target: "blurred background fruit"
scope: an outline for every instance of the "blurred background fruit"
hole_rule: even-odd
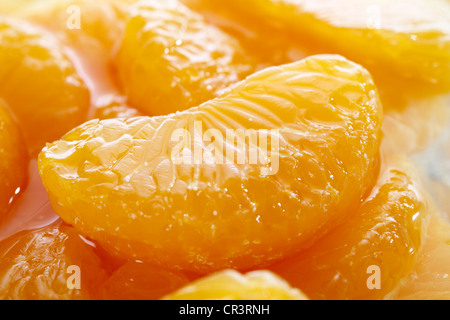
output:
[[[0,242],[0,298],[18,300],[47,300],[86,299],[93,298],[100,286],[106,280],[107,275],[98,256],[95,252],[95,248],[78,234],[73,228],[62,224],[54,225],[31,231],[24,231]],[[77,285],[78,280],[80,288],[72,288],[67,284]],[[77,267],[77,271],[70,269],[71,265]],[[72,276],[79,276],[79,280],[69,278]]]
[[[46,143],[58,139],[65,133],[75,126],[80,124],[87,119],[87,114],[90,103],[90,94],[85,84],[72,63],[62,49],[50,35],[36,27],[22,21],[0,18],[0,66],[0,98],[4,101],[11,112],[17,119],[23,133],[27,147],[31,156],[36,156]]]
[[[159,115],[166,114],[187,109],[218,96],[229,86],[239,81],[254,70],[251,59],[247,57],[237,41],[216,27],[206,22],[202,16],[186,7],[176,0],[163,1],[149,0],[139,2],[131,7],[130,17],[127,22],[125,35],[117,55],[116,64],[120,82],[132,106],[140,109],[148,115]]]
[[[337,222],[345,219],[350,209],[358,206],[363,195],[372,184],[377,171],[382,111],[374,84],[366,70],[341,56],[316,56],[294,63],[264,70],[249,77],[224,96],[191,109],[164,117],[141,117],[129,119],[93,120],[71,131],[63,139],[45,147],[39,157],[40,173],[55,210],[65,221],[112,251],[132,259],[147,259],[163,266],[203,273],[228,268],[244,269],[264,265],[298,251],[310,242],[319,237]],[[216,149],[217,157],[207,154],[206,142],[194,130],[200,123],[204,131],[214,128],[222,137],[220,144],[224,142],[227,129],[253,129],[255,133],[273,129],[280,146],[270,137],[269,151],[262,144],[253,146],[264,159],[253,165],[232,161],[227,163],[227,148]],[[187,163],[175,163],[178,153],[187,148],[194,152],[190,143],[180,149],[176,129],[183,129],[183,135],[188,133],[206,156]],[[232,140],[232,151],[244,152]],[[269,153],[273,153],[273,163],[265,163]]]

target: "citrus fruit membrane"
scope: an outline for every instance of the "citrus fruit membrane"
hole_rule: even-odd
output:
[[[42,300],[55,299],[59,300],[74,299],[88,299],[93,298],[101,284],[106,280],[107,276],[100,260],[96,254],[95,249],[72,228],[63,224],[57,224],[30,231],[23,231],[0,242],[0,298],[18,300]]]
[[[156,115],[167,114],[192,107],[220,95],[228,86],[237,82],[253,71],[252,65],[237,41],[216,27],[207,23],[201,15],[189,9],[176,0],[163,1],[150,0],[138,2],[131,7],[124,37],[119,49],[116,60],[116,65],[120,82],[132,105],[150,115]]]
[[[130,118],[144,115],[140,111],[128,105],[126,97],[122,96],[118,96],[113,94],[103,95],[96,101],[94,111],[95,109],[94,118],[102,120],[108,119],[119,118]]]
[[[408,275],[416,263],[423,241],[422,236],[427,225],[429,210],[427,200],[420,190],[417,177],[413,171],[411,164],[401,157],[393,157],[386,165],[369,197],[363,202],[360,208],[351,213],[344,222],[307,249],[284,261],[268,268],[287,280],[292,286],[301,288],[311,299],[382,299],[399,285],[400,281]]]
[[[268,271],[254,271],[243,275],[236,271],[232,270],[225,270],[195,281],[181,289],[164,297],[164,300],[259,300],[307,300],[307,297],[297,289],[291,288],[285,281]]]
[[[61,139],[45,147],[39,157],[40,173],[54,209],[65,221],[112,252],[131,259],[143,259],[171,268],[205,273],[226,268],[248,269],[291,255],[322,235],[337,222],[343,220],[351,208],[358,205],[377,171],[382,110],[374,84],[366,69],[339,56],[324,55],[311,57],[291,64],[266,69],[250,76],[223,96],[186,111],[161,117],[138,117],[130,119],[92,120],[74,129]],[[225,141],[226,129],[249,130],[249,136],[259,135],[260,143],[247,139]],[[251,152],[261,157],[261,161],[250,163]],[[199,135],[199,127],[206,131],[205,136]]]
[[[59,138],[68,131],[86,120],[90,101],[90,93],[72,63],[55,40],[45,32],[23,21],[0,17],[0,80],[0,97],[16,118],[22,130],[30,155],[35,157],[45,144]]]

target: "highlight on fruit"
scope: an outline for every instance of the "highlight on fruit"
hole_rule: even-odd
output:
[[[171,316],[226,317],[240,315],[290,317],[304,300],[450,300],[450,99],[450,2],[446,0],[245,0],[17,0],[0,0],[0,300],[171,300],[170,311],[160,301],[154,306]],[[273,300],[296,300],[295,305],[280,306]]]
[[[225,136],[218,128],[210,128],[203,133],[203,126],[201,121],[195,121],[193,125],[193,135],[187,128],[179,128],[173,131],[171,135],[170,141],[176,143],[172,150],[171,157],[172,162],[176,165],[184,164],[189,165],[199,165],[203,164],[210,165],[235,164],[244,165],[261,165],[261,176],[276,174],[279,168],[279,155],[280,149],[279,144],[280,134],[279,129],[262,129],[258,130],[250,129],[226,129]],[[210,142],[204,149],[202,147],[203,141]]]

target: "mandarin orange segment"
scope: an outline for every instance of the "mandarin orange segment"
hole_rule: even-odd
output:
[[[94,117],[101,120],[117,118],[130,118],[144,115],[138,110],[129,106],[128,105],[126,97],[120,96],[108,95],[102,97],[96,104]]]
[[[112,276],[105,282],[100,291],[102,299],[113,300],[154,300],[159,299],[168,294],[186,285],[190,282],[188,277],[181,272],[167,270],[141,261],[133,261],[127,263],[114,272]]]
[[[164,297],[165,300],[307,300],[307,297],[297,289],[291,288],[285,281],[268,271],[254,271],[243,275],[233,270],[226,270],[198,280],[197,280],[185,287]]]
[[[417,263],[410,275],[401,284],[391,297],[392,298],[403,300],[450,300],[450,224],[439,217],[433,217],[428,231],[423,250],[422,250]]]
[[[101,284],[105,281],[107,276],[94,249],[71,227],[60,224],[31,231],[24,231],[0,242],[0,299],[28,300],[69,299],[88,299],[93,297]]]
[[[132,7],[124,38],[119,50],[116,61],[120,81],[132,105],[151,115],[168,114],[195,106],[219,95],[226,87],[241,80],[252,71],[252,67],[244,54],[237,41],[214,26],[207,23],[203,17],[187,8],[176,0],[162,1],[153,0],[149,1],[141,1]]]
[[[271,66],[284,64],[302,59],[314,53],[304,46],[288,32],[280,32],[265,22],[260,23],[241,10],[236,10],[224,2],[196,0],[180,0],[190,8],[202,14],[208,22],[218,27],[238,40],[240,44],[256,64],[258,70]]]
[[[124,120],[90,121],[68,133],[63,139],[47,146],[39,156],[40,173],[55,211],[67,222],[112,251],[129,258],[149,260],[160,265],[203,273],[227,268],[248,269],[295,253],[325,232],[335,223],[345,218],[350,208],[358,204],[376,172],[382,112],[375,87],[368,72],[360,66],[338,56],[322,55],[286,65],[266,69],[247,78],[224,96],[183,112],[161,117],[140,117]],[[231,128],[249,135],[259,134],[259,141],[242,139],[243,145],[234,145],[222,139]],[[253,163],[241,157],[245,149],[262,158]],[[196,158],[200,149],[201,158]]]
[[[0,18],[0,81],[0,99],[3,99],[10,111],[16,116],[23,131],[30,155],[36,155],[46,143],[59,138],[70,129],[86,120],[88,108],[90,103],[88,90],[71,62],[63,52],[61,47],[50,37],[36,28],[21,21]]]
[[[185,5],[199,13],[210,23],[216,26],[238,40],[240,44],[256,64],[258,70],[268,67],[288,63],[302,59],[310,55],[321,53],[330,53],[325,51],[321,52],[313,52],[310,48],[306,47],[304,42],[298,40],[289,32],[282,32],[264,21],[258,21],[248,14],[243,10],[237,10],[226,2],[199,0],[181,0]]]
[[[268,268],[287,280],[292,286],[301,288],[312,299],[381,299],[391,292],[414,267],[422,242],[422,233],[426,225],[427,205],[407,165],[396,159],[395,163],[390,163],[367,200],[362,205],[360,209],[352,213],[344,223],[308,248],[295,256]]]
[[[6,108],[3,105],[0,100],[0,219],[7,210],[12,201],[14,196],[18,194],[25,183],[27,164],[27,154],[22,135],[17,125]]]
[[[14,15],[19,17],[39,24],[50,30],[60,39],[66,44],[85,49],[89,47],[93,50],[101,52],[105,49],[111,50],[120,39],[124,28],[128,7],[132,1],[130,0],[98,0],[94,1],[88,0],[34,0],[29,5],[20,7],[20,10],[15,10]]]
[[[404,78],[422,82],[417,88],[426,83],[445,91],[450,91],[450,3],[445,0],[430,1],[422,0],[402,0],[398,1],[382,0],[327,0],[323,1],[307,0],[249,0],[243,6],[240,0],[220,1],[184,0],[188,3],[192,2],[197,6],[206,6],[215,11],[219,11],[225,7],[229,12],[234,12],[240,23],[252,26],[252,30],[258,31],[260,25],[269,25],[281,33],[299,37],[297,41],[314,52],[337,53],[362,64],[370,70],[378,72],[382,70],[388,76],[398,75]]]

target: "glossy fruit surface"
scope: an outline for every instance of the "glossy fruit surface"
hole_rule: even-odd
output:
[[[261,25],[269,25],[280,32],[297,37],[300,44],[313,52],[337,53],[362,64],[372,71],[381,71],[387,75],[394,75],[439,87],[443,90],[450,91],[450,6],[447,0],[426,1],[422,0],[402,0],[398,1],[382,0],[328,0],[324,1],[304,0],[252,0],[243,5],[239,0],[219,1],[186,0],[187,4],[192,2],[198,6],[206,6],[212,11],[219,11],[224,8],[230,12],[234,12],[239,22],[245,25],[252,25],[251,29],[257,32]]]
[[[232,270],[226,270],[198,280],[179,290],[165,297],[166,300],[261,300],[305,300],[308,298],[297,289],[293,289],[282,279],[267,271],[254,271],[244,275]]]
[[[35,0],[0,0],[0,299],[307,299],[450,299],[450,107],[450,0]],[[425,171],[420,178],[405,154]]]
[[[136,109],[129,106],[126,100],[126,97],[120,96],[109,95],[104,97],[96,103],[94,117],[101,120],[117,118],[130,118],[144,115]]]
[[[86,120],[89,103],[89,92],[71,62],[53,38],[37,28],[22,21],[2,18],[0,20],[0,82],[0,97],[17,119],[23,132],[30,155],[35,156],[45,144],[59,138],[70,129]]]
[[[0,101],[0,219],[3,214],[5,214],[14,196],[18,194],[25,183],[26,171],[28,161],[25,144],[21,133],[17,125],[8,111]]]
[[[375,87],[369,75],[363,68],[341,57],[324,55],[312,57],[295,63],[267,69],[249,77],[224,96],[183,112],[163,117],[140,117],[124,120],[90,121],[68,133],[63,139],[47,146],[39,156],[40,173],[54,208],[63,219],[88,236],[121,255],[137,259],[147,259],[158,264],[202,273],[227,268],[245,269],[265,264],[299,250],[331,227],[335,222],[343,219],[351,207],[357,205],[371,182],[376,169],[382,112]],[[251,129],[259,135],[261,144],[249,139],[241,144],[224,141],[227,129]],[[254,163],[239,156],[247,149],[262,158]],[[217,138],[212,148],[211,138],[208,133]],[[191,136],[190,143],[179,139]],[[205,136],[198,135],[200,127],[204,130]]]
[[[414,266],[423,242],[422,235],[425,229],[428,208],[416,184],[417,179],[411,177],[409,164],[399,163],[390,163],[369,197],[360,208],[349,216],[346,221],[306,250],[270,268],[272,270],[289,281],[291,285],[301,288],[312,299],[381,299],[398,286],[401,280],[407,276]]]
[[[54,34],[65,44],[80,48],[87,48],[100,52],[104,49],[112,49],[121,38],[129,5],[132,1],[124,0],[98,0],[94,1],[86,0],[33,0],[30,4],[14,11],[13,15],[33,22],[43,26]]]
[[[426,235],[425,245],[413,270],[408,277],[393,294],[391,298],[403,300],[450,300],[450,227],[449,223],[441,218],[435,217],[431,221],[429,229]]]
[[[187,8],[176,0],[162,1],[151,0],[139,2],[131,8],[130,17],[127,24],[125,35],[117,56],[117,67],[120,81],[133,106],[150,115],[161,115],[183,110],[197,105],[217,96],[228,86],[237,82],[250,73],[252,69],[237,41],[214,26],[207,23],[202,16]]]
[[[92,298],[102,282],[106,280],[106,274],[102,267],[100,260],[91,246],[71,227],[60,224],[31,231],[24,231],[0,242],[0,298],[18,300],[44,300],[87,299]]]

